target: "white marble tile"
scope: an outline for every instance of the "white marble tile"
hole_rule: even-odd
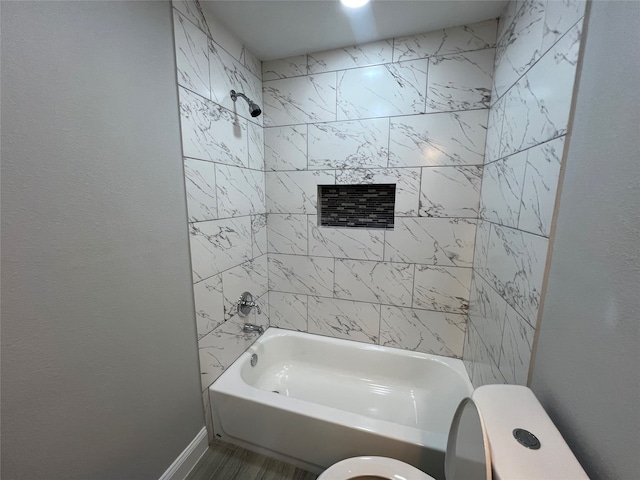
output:
[[[527,385],[529,368],[535,331],[535,329],[529,324],[509,306],[507,306],[503,337],[502,336],[501,354],[498,366],[507,383],[512,384]]]
[[[346,120],[356,118],[367,118],[424,113],[425,93],[427,77],[428,59],[347,70],[338,72],[337,95],[337,120]]]
[[[475,220],[465,219],[430,218],[420,217],[397,217],[395,221],[394,229],[385,232],[385,247],[384,260],[388,261],[437,265],[471,267],[473,262],[473,255],[476,229]]]
[[[383,305],[381,313],[380,336],[380,344],[386,346],[400,348],[408,350],[457,358],[461,358],[462,354],[466,323],[466,319],[464,315],[388,306]]]
[[[307,296],[303,295],[271,291],[269,293],[270,321],[270,325],[280,328],[308,332],[307,321]]]
[[[470,376],[474,389],[483,385],[494,384],[502,384],[506,383],[501,373],[491,357],[488,351],[472,325],[468,325],[465,340],[464,356],[465,366],[472,371]]]
[[[546,3],[545,10],[545,14],[542,43],[542,52],[546,51],[554,44],[584,15],[586,6],[586,0],[553,0]]]
[[[308,169],[343,168],[386,168],[388,160],[389,132],[389,118],[314,124],[308,126]]]
[[[248,121],[248,167],[255,170],[265,171],[264,135],[263,131],[263,127]]]
[[[213,40],[238,61],[244,62],[245,50],[243,45],[235,35],[227,29],[225,25],[213,15],[212,9],[202,9],[207,22],[210,33],[209,35]]]
[[[264,62],[262,64],[262,77],[263,81],[294,77],[300,76],[304,76],[308,74],[307,67],[307,55],[300,55]]]
[[[257,215],[251,215],[251,222],[252,244],[253,259],[268,252],[267,235],[267,214],[259,214]]]
[[[488,109],[461,112],[439,113],[392,118],[390,124],[389,166],[398,167],[452,165],[481,165],[484,161],[484,149],[487,130]]]
[[[491,48],[495,46],[497,27],[497,20],[488,20],[488,21],[457,27],[448,28],[410,36],[394,39],[394,61],[410,60],[434,56]]]
[[[510,305],[530,323],[535,324],[537,317],[548,245],[548,239],[536,235],[493,224],[490,239],[487,260],[487,279],[506,301]]]
[[[501,139],[504,116],[504,108],[505,100],[504,97],[491,105],[489,112],[487,131],[486,136],[485,153],[484,160],[485,164],[496,160],[500,157],[501,145]]]
[[[248,291],[252,294],[256,302],[262,309],[265,305],[256,300],[266,294],[268,289],[267,268],[267,255],[261,256],[225,271],[221,275],[222,279],[225,304],[225,320],[237,314],[236,304],[242,293]],[[267,323],[265,319],[267,315],[258,314],[262,324]],[[257,314],[257,309],[251,311]]]
[[[569,31],[526,75],[522,77],[506,95],[505,114],[502,137],[502,157],[566,134],[567,130],[580,41],[580,29],[576,26]]]
[[[246,334],[242,333],[242,327],[244,320],[236,316],[221,325],[198,341],[200,363],[201,383],[203,391],[206,389],[258,338],[256,334]]]
[[[508,24],[504,24],[497,44],[494,80],[494,95],[500,97],[541,57],[541,46],[544,28],[544,24],[546,0],[528,0],[522,4],[515,13],[511,12],[510,16],[513,20]]]
[[[264,126],[279,126],[336,120],[336,73],[331,73],[267,81],[263,83]]]
[[[303,255],[307,255],[307,215],[301,214],[272,214],[268,215],[267,229],[268,231],[268,249],[269,253],[277,253]]]
[[[504,8],[498,20],[498,25],[497,40],[498,44],[503,37],[508,31],[515,19],[516,15],[523,4],[524,0],[510,0]]]
[[[550,233],[564,145],[565,137],[563,136],[528,150],[526,173],[522,192],[520,214],[517,228],[548,237]]]
[[[317,212],[317,185],[331,185],[335,183],[335,175],[333,171],[301,171],[297,172],[269,172],[265,173],[267,194],[267,213],[297,213],[312,214]]]
[[[389,39],[350,47],[341,48],[308,54],[308,64],[309,74],[318,73],[356,68],[389,63],[392,61],[393,48],[393,40]]]
[[[216,181],[218,208],[218,215],[223,218],[228,217],[256,214],[265,212],[265,196],[264,173],[259,171],[223,165],[216,164]]]
[[[415,281],[413,289],[413,307],[446,312],[459,313],[467,313],[469,298],[472,268],[416,265],[415,272]]]
[[[488,108],[490,103],[495,49],[487,49],[470,52],[429,58],[429,71],[427,91],[426,112],[467,110],[471,109]]]
[[[214,163],[203,161],[185,158],[184,163],[185,185],[186,189],[188,214],[190,222],[194,222],[214,219],[218,218],[215,182],[215,172]]]
[[[477,222],[476,237],[475,241],[473,265],[474,270],[480,273],[485,278],[489,278],[488,274],[487,261],[491,230],[491,226],[492,224],[486,221],[479,219]]]
[[[247,69],[260,80],[263,80],[262,73],[262,62],[251,52],[245,48],[244,55],[244,64]]]
[[[492,359],[496,365],[498,365],[502,340],[506,310],[508,305],[488,283],[475,273],[472,280],[468,315],[469,321],[473,326],[487,348]]]
[[[172,0],[172,6],[204,32],[203,33],[210,35],[209,28],[200,4],[192,0]]]
[[[222,279],[221,275],[215,275],[193,285],[196,316],[197,332],[199,339],[224,322],[225,316]]]
[[[315,297],[311,296],[308,301],[308,313],[309,333],[324,335],[339,338],[369,343],[377,344],[379,340],[380,305],[328,298]]]
[[[329,297],[333,296],[334,259],[328,258],[274,254],[269,254],[269,290],[274,290],[284,292],[324,296]]]
[[[335,271],[335,297],[345,299],[376,303],[381,303],[399,306],[411,306],[414,266],[409,264],[351,260],[342,259],[336,260]]]
[[[481,199],[481,217],[486,220],[512,227],[517,227],[520,210],[520,201],[523,185],[528,151],[524,151],[501,160],[496,161],[485,166],[483,176]]]
[[[202,280],[250,259],[252,252],[250,216],[239,218],[207,221],[190,224],[189,232],[190,236],[191,258],[194,281]]]
[[[459,167],[426,167],[422,169],[419,216],[438,217],[457,217],[476,218],[478,214],[482,173],[482,167],[474,166],[463,166]]]
[[[383,184],[396,183],[395,216],[417,216],[419,204],[421,170],[418,168],[389,168],[387,169],[349,169],[336,171],[336,184]]]
[[[210,98],[208,52],[208,40],[206,35],[190,21],[174,10],[174,30],[177,74],[178,80],[178,84],[206,98]]]
[[[365,260],[382,260],[384,247],[384,231],[372,229],[356,229],[332,227],[318,227],[318,215],[308,215],[309,254],[312,255]]]
[[[242,119],[236,119],[231,112],[183,88],[179,88],[180,100],[181,131],[182,135],[183,155],[187,157],[214,161],[226,164],[247,167],[248,163],[247,121]]]
[[[241,62],[234,58],[216,43],[209,41],[209,55],[211,98],[213,101],[238,115],[261,125],[262,117],[251,117],[247,102],[239,97],[235,103],[232,99],[230,93],[232,89],[243,93],[259,105],[263,104],[262,93],[262,82],[245,67]]]
[[[305,170],[307,167],[307,125],[293,125],[295,126],[274,127],[264,128],[265,153],[265,162],[267,171],[291,170]]]

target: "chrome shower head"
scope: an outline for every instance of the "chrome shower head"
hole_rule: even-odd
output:
[[[235,90],[231,90],[231,97],[234,102],[236,101],[238,96],[244,98],[247,102],[249,107],[250,113],[252,117],[258,117],[262,112],[259,106],[245,95],[244,93],[236,92]]]

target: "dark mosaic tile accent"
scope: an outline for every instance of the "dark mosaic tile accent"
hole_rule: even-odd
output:
[[[394,228],[395,184],[378,184],[360,185],[318,185],[319,213],[319,226],[388,229]]]

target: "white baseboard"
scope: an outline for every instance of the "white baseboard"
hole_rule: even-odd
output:
[[[191,442],[179,456],[175,460],[160,478],[159,480],[184,480],[206,451],[208,447],[208,440],[206,427],[203,427]]]

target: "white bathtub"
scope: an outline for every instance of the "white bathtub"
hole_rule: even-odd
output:
[[[473,388],[460,360],[273,328],[267,330],[209,389],[215,434],[219,438],[290,462],[316,473],[344,458],[362,455],[380,455],[400,459],[438,478],[443,478],[443,459],[450,422],[460,401],[471,394]],[[250,357],[257,353],[258,363],[252,368]]]

